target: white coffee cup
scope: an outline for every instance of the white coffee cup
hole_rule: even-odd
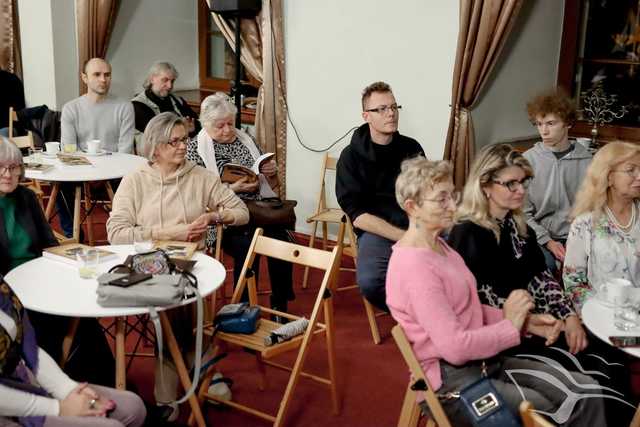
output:
[[[45,142],[46,152],[49,154],[55,154],[59,152],[60,150],[60,143],[58,142]]]
[[[630,297],[633,289],[633,285],[629,280],[622,278],[613,278],[601,285],[600,289],[601,297],[608,302],[613,304],[626,302]]]
[[[86,146],[87,144],[87,153],[92,154],[98,154],[100,147],[100,140],[98,139],[95,139],[87,141]]]

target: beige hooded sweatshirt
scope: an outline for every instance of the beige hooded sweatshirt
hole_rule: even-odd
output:
[[[108,240],[112,244],[131,244],[135,241],[152,240],[168,240],[175,239],[175,235],[187,229],[188,225],[209,209],[215,212],[220,205],[226,211],[231,212],[234,218],[233,225],[243,225],[249,221],[249,213],[245,205],[231,189],[221,183],[219,176],[191,162],[187,161],[170,176],[162,177],[160,171],[147,164],[122,179],[113,200],[113,208],[107,223]],[[199,248],[204,247],[204,238],[199,242]]]

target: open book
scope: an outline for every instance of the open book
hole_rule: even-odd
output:
[[[257,158],[251,168],[248,168],[244,166],[232,163],[229,163],[224,166],[221,177],[221,181],[227,183],[233,183],[241,179],[246,178],[248,183],[253,183],[257,181],[260,167],[265,161],[271,160],[275,153],[266,153]]]
[[[154,249],[163,249],[170,258],[174,258],[188,260],[192,257],[197,248],[197,243],[190,242],[172,241],[154,241]]]
[[[55,167],[51,164],[40,163],[30,162],[25,162],[24,165],[25,170],[32,172],[41,172],[43,173],[48,171],[54,168]]]
[[[78,243],[73,243],[64,245],[50,247],[43,250],[43,257],[72,265],[78,265],[76,254],[84,250],[88,250],[90,249],[98,251],[99,263],[109,260],[117,258],[117,254],[113,252],[106,250]]]
[[[57,153],[57,158],[65,165],[70,166],[93,165],[85,156],[67,154]]]

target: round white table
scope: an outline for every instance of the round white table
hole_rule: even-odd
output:
[[[73,155],[85,156],[91,165],[72,166],[63,164],[57,157],[41,154],[41,163],[50,164],[55,167],[45,172],[36,172],[28,169],[25,173],[26,178],[38,181],[52,182],[51,194],[46,207],[45,214],[48,221],[54,212],[56,200],[58,196],[60,183],[65,182],[75,183],[74,213],[73,222],[73,238],[78,242],[80,235],[80,209],[83,189],[85,200],[85,210],[90,211],[92,204],[89,182],[103,182],[107,190],[108,197],[113,200],[113,192],[109,180],[121,178],[140,167],[146,162],[145,158],[131,154],[119,153],[105,153],[101,155],[90,155],[86,153],[78,152]],[[87,232],[89,240],[89,244],[93,245],[93,231],[91,215],[87,215]]]
[[[581,314],[583,322],[592,333],[607,344],[612,345],[608,336],[636,336],[640,335],[640,327],[635,330],[627,331],[618,330],[614,325],[613,316],[613,308],[607,306],[595,298],[589,298],[583,305]],[[622,348],[620,349],[633,356],[640,358],[640,348]]]
[[[15,268],[6,275],[5,279],[20,299],[26,308],[40,312],[71,317],[117,317],[116,330],[116,387],[124,390],[126,383],[125,360],[125,316],[149,313],[146,307],[105,308],[98,305],[96,291],[98,284],[96,279],[83,279],[79,277],[78,270],[75,266],[43,257],[39,257]],[[226,273],[224,266],[215,259],[197,251],[192,258],[196,263],[192,271],[198,280],[198,289],[203,298],[213,293],[224,281]],[[184,390],[190,390],[191,381],[170,323],[164,311],[169,308],[163,307],[158,309],[163,332],[169,350],[176,366]],[[99,264],[97,268],[99,273],[106,272],[113,266],[123,262],[127,256],[134,253],[133,245],[120,245],[116,246],[101,246],[105,249],[117,253],[119,257]],[[69,353],[78,322],[74,321],[63,343],[63,363]],[[205,427],[205,423],[195,393],[189,400],[191,408],[199,426]],[[181,302],[180,306],[195,303],[195,297]]]

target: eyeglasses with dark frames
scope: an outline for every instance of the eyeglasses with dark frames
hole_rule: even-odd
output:
[[[501,181],[494,179],[491,181],[494,183],[505,187],[511,192],[517,191],[518,187],[522,187],[525,191],[530,186],[532,178],[530,177],[525,177],[524,179],[518,180]]]
[[[13,165],[0,166],[0,176],[4,175],[4,174],[8,171],[10,175],[14,175],[15,176],[20,175],[21,171],[21,165],[19,164],[11,164]]]
[[[375,108],[370,109],[366,109],[365,112],[375,112],[379,114],[383,115],[390,111],[394,114],[398,112],[403,108],[401,107],[403,106],[394,104],[389,106],[385,105]]]

